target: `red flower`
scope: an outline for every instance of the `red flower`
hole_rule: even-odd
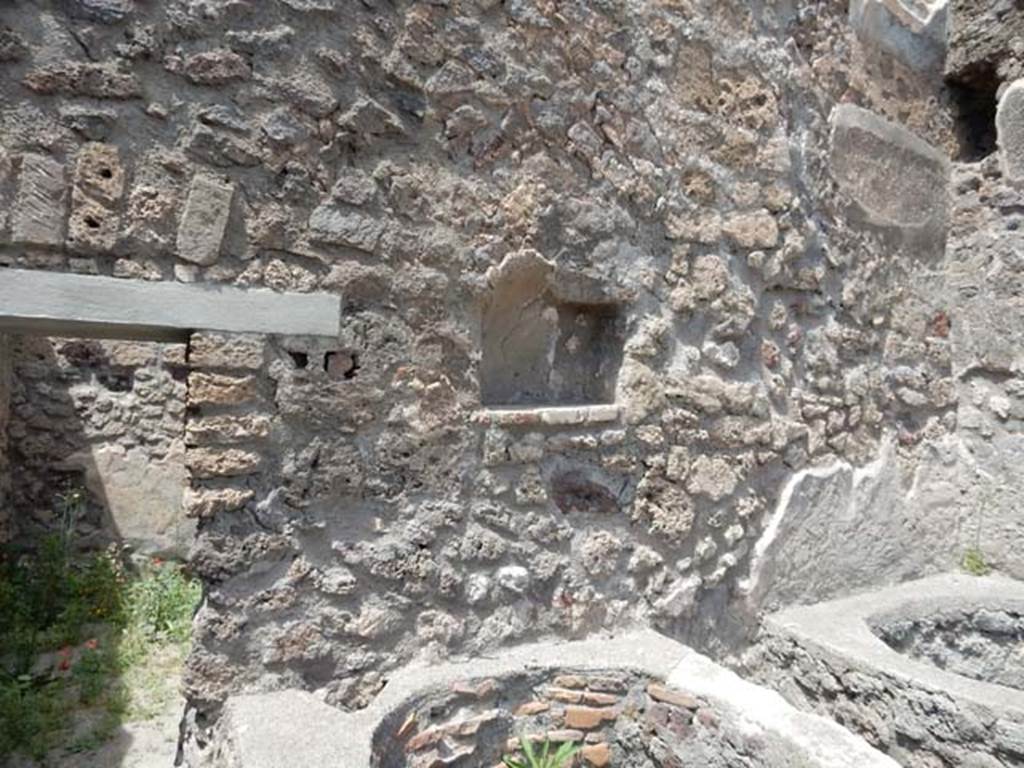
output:
[[[85,647],[90,650],[95,650],[98,646],[98,640],[95,638],[91,638],[84,643]]]
[[[72,650],[69,646],[65,646],[60,649],[58,653],[60,660],[58,664],[58,669],[61,671],[67,671],[70,667],[70,658]]]

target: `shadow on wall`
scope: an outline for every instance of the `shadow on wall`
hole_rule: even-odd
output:
[[[194,534],[194,524],[183,517],[182,496],[187,483],[184,459],[185,384],[184,345],[42,338],[25,336],[16,338],[12,346],[13,373],[10,422],[8,432],[16,545],[27,545],[68,522],[56,519],[55,494],[79,487],[89,493],[84,519],[74,521],[77,540],[83,548],[100,548],[114,541],[141,555],[184,557]]]
[[[25,715],[22,741],[14,740],[16,755],[3,755],[8,728],[0,731],[0,763],[21,768],[55,765],[69,767],[138,765],[138,760],[170,765],[176,752],[180,709],[173,700],[158,704],[148,693],[139,700],[138,663],[130,660],[149,644],[134,638],[126,648],[124,632],[104,614],[92,617],[94,587],[121,593],[97,575],[97,563],[117,563],[96,555],[111,545],[141,560],[146,573],[155,559],[184,557],[195,534],[194,522],[184,517],[182,500],[187,480],[184,458],[185,398],[185,345],[18,336],[0,346],[0,386],[0,426],[5,427],[6,451],[0,451],[0,471],[7,462],[7,498],[0,482],[0,503],[8,502],[10,540],[0,560],[13,566],[4,582],[16,586],[24,620],[5,619],[0,635],[18,625],[46,627],[21,655],[5,647],[0,683],[15,670],[28,687],[20,692],[21,702],[3,701],[4,712]],[[170,650],[145,650],[150,685],[168,687],[157,677],[178,664]],[[27,714],[53,706],[55,695],[74,703],[60,704],[60,713]],[[84,625],[66,612],[84,605],[91,609]],[[46,571],[78,574],[51,578],[53,595],[46,594]],[[57,613],[46,619],[36,607],[51,603]],[[3,406],[9,389],[9,413]]]

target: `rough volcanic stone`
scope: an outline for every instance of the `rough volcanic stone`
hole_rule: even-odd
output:
[[[219,50],[194,54],[188,57],[183,64],[183,73],[192,82],[196,84],[217,86],[249,78],[251,74],[250,67],[243,57],[229,50]]]
[[[239,449],[220,449],[204,448],[192,448],[186,451],[186,465],[195,477],[202,478],[243,476],[252,474],[258,471],[262,463],[262,459],[259,454]]]
[[[243,507],[254,498],[254,491],[232,488],[203,490],[190,489],[185,496],[185,505],[186,513],[189,517],[202,518],[209,518],[221,513],[233,511]]]
[[[1002,62],[1011,60],[1015,55],[1019,56],[1018,42],[1024,38],[1024,15],[1017,0],[949,0],[948,49],[945,71],[947,77],[959,81],[969,82],[980,72],[986,69],[997,69]]]
[[[333,204],[328,203],[317,207],[310,216],[309,225],[312,237],[319,242],[347,246],[371,253],[376,252],[387,227],[385,222],[358,211],[340,209]]]
[[[193,179],[178,231],[177,242],[177,255],[182,259],[205,266],[217,261],[229,218],[235,190],[234,185],[204,174],[197,174]]]
[[[222,334],[210,333],[197,333],[191,338],[189,346],[189,365],[195,368],[219,368],[257,370],[263,366],[266,352],[266,337],[258,335]]]
[[[250,376],[236,377],[207,373],[192,373],[189,377],[189,402],[196,404],[223,405],[235,405],[252,401],[257,395],[257,387],[255,379]]]
[[[84,248],[96,251],[109,251],[115,245],[120,223],[119,206],[124,188],[125,176],[117,148],[108,144],[93,143],[85,146],[79,153],[76,164],[71,197],[71,214],[69,220],[68,244],[70,248]]]
[[[48,65],[30,72],[25,77],[23,82],[31,90],[41,94],[58,94],[89,97],[100,99],[125,100],[137,98],[142,96],[141,84],[135,74],[122,71],[116,64],[102,62],[68,62],[60,64]]]

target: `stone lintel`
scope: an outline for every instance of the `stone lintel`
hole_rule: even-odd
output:
[[[338,337],[340,318],[340,296],[325,294],[289,294],[219,285],[137,281],[115,278],[25,270],[0,269],[0,331],[41,335],[167,341],[184,341],[194,331],[207,330],[237,333]]]

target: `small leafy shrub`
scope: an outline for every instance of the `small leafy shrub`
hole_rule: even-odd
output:
[[[963,570],[969,574],[976,576],[984,576],[990,573],[991,569],[982,552],[975,547],[966,551],[963,556],[961,563]]]
[[[34,758],[40,758],[49,750],[49,735],[62,725],[63,718],[53,682],[38,682],[28,675],[10,676],[0,674],[0,756],[9,755],[19,749]]]
[[[156,713],[153,707],[176,691],[175,681],[188,648],[192,618],[202,592],[179,565],[155,560],[136,577],[126,575],[116,549],[78,560],[72,559],[69,536],[62,532],[44,541],[33,555],[0,561],[0,704],[0,756],[20,753],[39,760],[58,746],[65,752],[92,750],[112,735],[127,713],[145,717]],[[53,653],[43,672],[30,673],[41,654]],[[89,710],[87,731],[76,726],[79,710]],[[73,526],[76,512],[67,513]]]
[[[190,580],[179,565],[154,559],[148,571],[139,579],[128,585],[126,599],[129,614],[128,618],[130,625],[149,640],[164,641],[186,641],[189,637],[193,615],[201,596],[201,589],[197,582]]]
[[[555,752],[551,753],[552,743],[545,739],[539,747],[525,736],[520,738],[521,749],[525,757],[525,760],[519,760],[509,755],[503,756],[503,764],[508,768],[567,768],[580,748],[575,743],[569,742],[561,743]]]

